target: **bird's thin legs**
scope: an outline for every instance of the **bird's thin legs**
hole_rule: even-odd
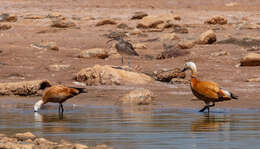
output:
[[[64,109],[62,103],[59,104],[59,110],[58,108],[59,113],[63,113]]]
[[[127,59],[128,65],[128,69],[130,69],[130,63],[129,59]]]
[[[208,107],[208,105],[207,105],[203,107],[199,112],[204,112]]]
[[[215,102],[214,101],[212,105],[210,105],[208,104],[202,108],[199,112],[203,112],[207,109],[209,114],[210,110],[210,107],[214,107],[215,106]]]
[[[121,60],[122,66],[124,63],[124,59],[122,55]]]

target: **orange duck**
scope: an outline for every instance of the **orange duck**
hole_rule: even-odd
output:
[[[66,101],[68,99],[77,95],[81,93],[87,93],[84,90],[84,88],[68,87],[61,85],[57,85],[48,88],[44,90],[42,97],[42,99],[35,103],[34,108],[34,112],[37,112],[42,106],[44,104],[49,103],[47,102],[59,103],[59,113],[64,111],[62,103]],[[44,89],[45,87],[44,88],[40,88],[40,89]]]
[[[223,89],[224,88],[219,87],[219,85],[214,82],[208,81],[199,81],[201,80],[197,79],[196,73],[197,75],[197,69],[195,63],[191,62],[187,62],[184,66],[184,69],[181,71],[183,72],[187,70],[191,70],[192,73],[191,78],[191,82],[190,84],[192,92],[197,98],[205,102],[206,105],[198,112],[203,112],[207,109],[209,113],[211,107],[215,106],[215,102],[220,102],[233,99],[238,99],[238,96],[237,96],[232,93],[228,91]]]

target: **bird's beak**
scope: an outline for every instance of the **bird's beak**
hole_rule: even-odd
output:
[[[188,69],[185,68],[180,72],[184,72]]]
[[[111,39],[107,41],[106,44],[107,44],[115,39]]]

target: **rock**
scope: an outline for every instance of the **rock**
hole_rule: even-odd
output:
[[[185,72],[181,72],[181,69],[177,68],[169,70],[162,70],[158,72],[156,70],[153,74],[155,80],[165,82],[169,82],[174,78],[185,78]]]
[[[130,35],[144,35],[144,34],[140,29],[137,28],[133,29],[130,33]]]
[[[174,26],[173,24],[173,31],[172,32],[176,33],[185,34],[189,32],[188,29],[180,25],[175,24]]]
[[[68,20],[56,19],[52,21],[51,27],[60,28],[75,28],[76,26],[77,25],[73,22]]]
[[[221,52],[215,52],[210,54],[210,55],[215,57],[220,56],[230,55],[229,52],[223,51],[219,51]]]
[[[128,37],[127,33],[123,31],[124,32],[120,31],[114,31],[107,34],[104,34],[105,37],[112,39],[119,37],[124,38],[124,37]]]
[[[142,19],[144,17],[148,16],[148,14],[144,12],[135,12],[135,13],[131,18],[132,20],[137,19]]]
[[[260,51],[260,47],[258,46],[254,46],[247,49],[248,52],[252,52],[259,53]]]
[[[163,51],[163,52],[157,55],[156,59],[162,59],[175,58],[180,56],[184,56],[190,53],[191,52],[178,48],[174,49],[172,49],[167,51]]]
[[[87,16],[85,17],[84,17],[80,20],[86,21],[93,20],[97,19],[95,17],[91,16]]]
[[[40,146],[49,145],[55,145],[59,144],[48,140],[44,138],[38,138],[34,140],[34,143],[37,145],[42,145]]]
[[[125,23],[121,23],[117,25],[117,28],[122,29],[128,29],[129,28],[127,24]]]
[[[159,18],[160,18],[165,22],[175,20],[180,20],[181,19],[180,16],[172,14],[173,13],[166,13],[168,14],[163,14],[156,16]]]
[[[242,58],[240,62],[240,65],[243,66],[260,66],[260,54],[254,53],[249,53],[249,54]]]
[[[12,26],[8,24],[0,24],[0,30],[7,30],[12,28]]]
[[[181,20],[181,17],[179,15],[175,15],[173,16],[174,20],[179,20],[177,21]]]
[[[53,12],[49,14],[48,13],[47,17],[53,19],[59,19],[63,20],[66,19],[63,15],[57,12]]]
[[[12,143],[8,142],[8,143],[1,144],[0,142],[0,148],[3,149],[33,149],[34,147],[34,145],[32,144],[24,144]]]
[[[102,144],[104,145],[98,145],[94,147],[91,147],[91,149],[115,149],[112,147],[107,147],[109,146]]]
[[[43,19],[47,17],[42,15],[29,14],[25,16],[24,15],[24,19]]]
[[[216,36],[215,32],[213,30],[209,30],[205,32],[200,35],[198,42],[200,44],[211,44],[215,42],[216,42],[217,39]]]
[[[172,78],[170,82],[172,84],[188,84],[191,82],[182,78]]]
[[[238,28],[241,30],[246,29],[260,29],[260,25],[258,24],[250,24],[246,23],[248,24],[244,24]]]
[[[163,23],[164,21],[162,19],[155,16],[148,16],[144,17],[137,25],[137,28],[156,28],[158,25]]]
[[[172,20],[168,20],[170,21],[165,21],[161,24],[160,24],[156,27],[160,29],[165,29],[170,28],[174,26],[174,22],[173,24]]]
[[[46,49],[55,51],[59,51],[59,48],[55,42],[43,42],[39,43],[34,43],[30,46],[37,48],[38,49]]]
[[[260,47],[260,39],[259,39],[252,37],[247,37],[242,39],[238,39],[233,37],[230,37],[230,38],[223,40],[217,42],[217,44],[232,44],[244,47],[248,47],[246,48],[251,47],[249,48],[254,47]]]
[[[5,137],[7,136],[4,134],[0,134],[0,138]]]
[[[51,71],[57,71],[64,70],[70,67],[70,65],[64,65],[56,64],[52,64],[54,65],[49,65],[47,69]]]
[[[260,77],[256,78],[253,78],[247,79],[247,82],[260,82]]]
[[[226,4],[225,5],[225,6],[230,7],[238,6],[240,4],[236,2],[231,2]]]
[[[0,137],[0,148],[3,149],[89,149],[87,148],[96,149],[114,149],[111,147],[106,146],[108,145],[98,145],[93,147],[89,147],[85,145],[81,144],[74,144],[67,141],[60,141],[59,143],[50,141],[46,139],[42,138],[36,138],[32,133],[29,132],[25,133],[17,134],[17,136],[13,137]]]
[[[114,67],[107,65],[104,66],[96,65],[94,67],[90,68],[85,68],[81,70],[76,74],[76,78],[75,79],[80,82],[85,82],[87,86],[88,85],[117,85],[136,84],[147,84],[153,82],[154,80],[150,77],[142,73],[133,72],[120,69],[116,69],[116,67],[112,68]]]
[[[168,33],[164,34],[161,36],[161,40],[164,40],[162,41],[167,40],[176,40],[181,39],[174,33]]]
[[[79,144],[74,144],[74,147],[72,148],[77,149],[89,149],[89,147],[85,145]]]
[[[147,49],[146,45],[143,43],[136,43],[133,45],[134,49]]]
[[[107,50],[100,48],[92,48],[94,49],[89,49],[81,51],[79,55],[79,58],[95,58],[104,59],[108,57],[109,56],[109,52],[108,54]]]
[[[195,43],[195,41],[191,40],[183,40],[179,42],[178,45],[181,49],[189,49],[194,47]]]
[[[18,133],[14,136],[19,140],[17,141],[24,141],[30,139],[32,140],[36,139],[36,136],[30,132],[25,132],[27,133]]]
[[[39,95],[38,92],[39,91],[41,86],[51,86],[51,83],[47,80],[36,80],[32,81],[24,81],[20,82],[4,83],[0,83],[0,95],[13,95],[26,96],[35,95]]]
[[[147,105],[152,104],[154,96],[153,92],[147,89],[141,88],[137,89],[134,89],[136,90],[131,91],[119,99],[119,103],[123,104],[127,104],[142,105]]]
[[[111,25],[114,25],[118,23],[114,20],[112,19],[103,19],[99,21],[96,23],[96,26]]]
[[[151,28],[145,31],[149,32],[163,32],[164,30],[164,28]]]
[[[217,24],[222,25],[227,24],[227,19],[225,17],[221,16],[215,16],[209,19],[204,22],[206,24],[211,24],[216,25]]]
[[[190,52],[184,49],[181,49],[178,45],[174,44],[169,44],[163,43],[163,47],[164,51],[158,55],[157,55],[156,59],[163,59],[174,58],[179,56],[183,56],[189,54]]]
[[[12,14],[4,13],[0,15],[0,22],[16,22],[18,20],[16,15]]]

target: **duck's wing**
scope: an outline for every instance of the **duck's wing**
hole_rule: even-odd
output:
[[[206,81],[201,81],[197,82],[197,83],[193,85],[193,89],[198,93],[203,96],[211,99],[218,99],[219,97],[219,93],[220,89],[218,84],[214,82]]]

